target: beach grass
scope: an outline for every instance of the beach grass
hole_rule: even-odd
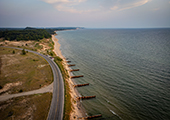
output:
[[[41,45],[38,44],[40,43],[36,43],[35,46],[37,49],[43,49],[43,46]]]

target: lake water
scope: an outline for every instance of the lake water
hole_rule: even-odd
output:
[[[86,100],[82,100],[81,102],[89,116],[90,115],[102,114],[102,118],[97,119],[112,120],[169,120],[170,118],[170,29],[82,29],[78,30],[66,31],[61,31],[57,32],[58,35],[56,36],[59,40],[61,47],[62,54],[77,66],[71,68],[77,68],[81,70],[77,72],[73,72],[74,75],[84,75],[84,78],[78,78],[73,80],[78,84],[90,83],[90,86],[80,87],[79,86],[78,90],[81,95],[87,96],[96,95],[95,99]]]

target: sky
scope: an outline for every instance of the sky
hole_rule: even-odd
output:
[[[170,27],[170,0],[0,0],[0,27],[28,27],[26,26],[33,27],[75,27],[96,28],[157,28]]]

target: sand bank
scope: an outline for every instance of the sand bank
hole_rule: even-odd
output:
[[[55,35],[52,35],[52,39],[54,43],[54,50],[53,50],[57,56],[58,56],[63,59],[64,59],[64,57],[61,52],[60,47],[60,45],[57,38],[56,39]]]
[[[78,120],[80,118],[85,117],[85,111],[81,105],[80,101],[75,98],[79,96],[79,94],[76,88],[73,87],[74,83],[74,80],[73,82],[69,76],[69,80],[68,78],[66,81],[68,82],[70,89],[71,98],[72,106],[73,107],[71,112],[70,115],[70,120],[75,119],[73,120]],[[60,45],[57,38],[56,39],[55,35],[52,35],[52,39],[54,43],[54,50],[53,50],[57,56],[58,56],[63,59],[64,63],[63,61],[63,64],[65,68],[65,69],[69,70],[69,67],[68,67],[65,59],[61,52],[60,47]],[[71,76],[70,73],[70,72],[68,73],[70,77]]]

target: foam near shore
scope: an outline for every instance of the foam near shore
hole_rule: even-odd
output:
[[[72,81],[70,75],[71,77],[71,73],[69,71],[70,70],[68,66],[67,67],[67,63],[64,57],[61,52],[60,47],[60,45],[57,38],[56,39],[55,35],[52,35],[52,39],[54,43],[54,50],[53,50],[56,55],[63,59],[63,66],[66,67],[64,68],[68,70],[69,77],[69,79],[65,80],[68,82],[70,89],[71,100],[72,106],[73,107],[71,112],[70,115],[70,119],[75,119],[75,120],[77,119],[78,120],[78,118],[81,118],[85,116],[85,109],[84,111],[83,107],[81,107],[80,101],[75,98],[79,96],[79,94],[76,88],[74,88],[74,81]],[[74,102],[75,101],[77,102]]]

